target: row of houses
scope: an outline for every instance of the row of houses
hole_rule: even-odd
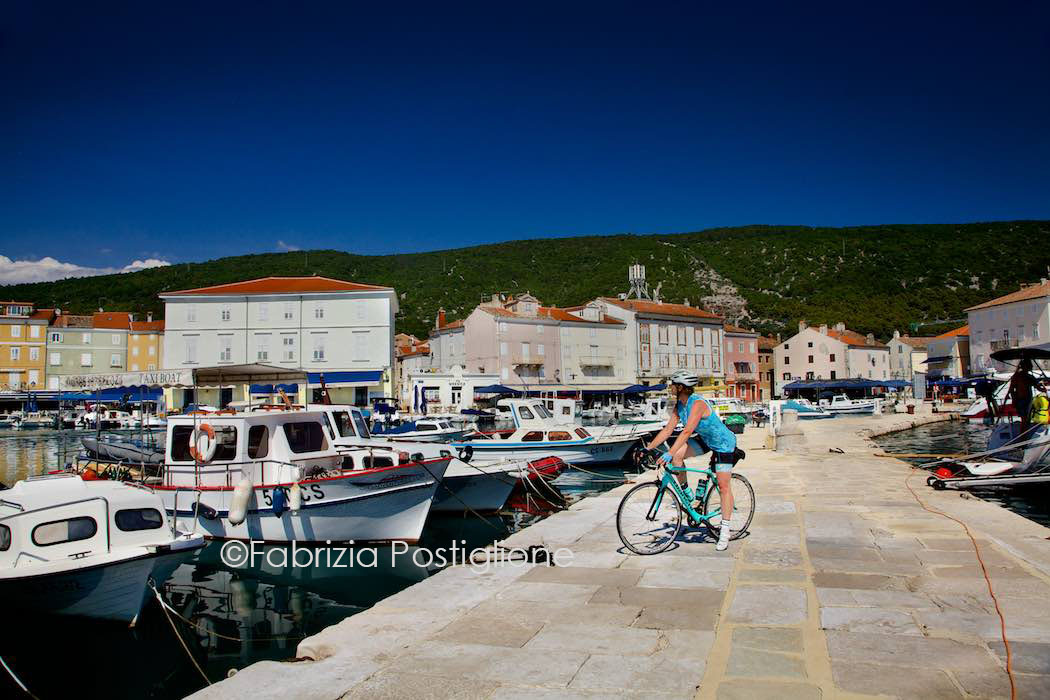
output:
[[[17,392],[57,390],[61,376],[106,372],[141,371],[155,370],[163,367],[163,345],[164,321],[154,321],[150,315],[144,320],[137,320],[131,313],[99,311],[91,315],[72,315],[53,308],[37,309],[29,302],[0,302],[0,389]]]
[[[336,401],[363,404],[378,396],[395,396],[410,404],[413,391],[430,392],[433,401],[450,406],[471,404],[474,387],[492,384],[546,391],[613,391],[632,384],[659,385],[680,368],[695,370],[706,390],[758,402],[781,396],[785,385],[795,380],[851,378],[911,380],[918,372],[937,379],[1005,369],[989,357],[996,349],[1044,344],[1050,329],[1050,284],[1045,280],[967,309],[969,324],[932,338],[896,334],[886,343],[838,324],[812,326],[800,321],[798,333],[786,339],[768,337],[728,323],[717,314],[687,302],[671,303],[641,294],[596,298],[569,308],[546,305],[532,294],[492,294],[463,318],[449,321],[440,310],[427,340],[394,332],[399,300],[392,288],[316,276],[275,277],[162,293],[166,320],[136,319],[132,313],[99,311],[91,315],[73,315],[23,302],[0,302],[0,391],[56,391],[63,375],[262,363],[304,370],[308,380],[298,389],[303,400],[318,399],[322,381]],[[221,403],[231,398],[221,393],[209,399]]]

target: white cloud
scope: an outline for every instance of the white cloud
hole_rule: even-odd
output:
[[[277,240],[277,248],[283,251],[288,252],[293,252],[301,250],[300,247],[293,244],[286,243],[282,240]]]
[[[0,285],[48,281],[74,277],[83,277],[130,272],[146,269],[171,265],[166,261],[154,258],[143,260],[137,260],[120,268],[107,267],[103,268],[89,267],[61,261],[48,256],[36,261],[30,260],[16,261],[0,254]]]

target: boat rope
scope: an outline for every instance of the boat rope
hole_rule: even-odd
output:
[[[15,682],[25,693],[35,700],[39,700],[26,686],[17,676],[7,664],[1,655],[0,657],[0,663]]]
[[[626,483],[630,480],[626,477],[620,478],[610,478],[608,474],[603,474],[582,468],[572,463],[567,463],[570,468],[583,473],[597,477],[599,479],[593,480],[605,483]]]
[[[212,684],[183,639],[168,612],[169,607],[165,602],[157,589],[151,582],[150,585],[157,599],[161,606],[166,618],[170,625],[176,637],[192,663],[201,676],[209,686]]]
[[[445,489],[451,497],[458,501],[464,508],[464,509],[477,517],[493,529],[502,532],[506,529],[493,523],[471,507],[449,488],[440,477],[436,476],[423,461],[417,463],[438,482],[439,488]],[[479,473],[482,470],[478,469]]]
[[[1005,670],[1009,680],[1011,700],[1016,700],[1016,687],[1012,667],[1012,654],[1010,644],[1007,636],[1005,618],[1000,607],[999,601],[994,592],[991,580],[977,541],[966,523],[955,517],[929,506],[924,502],[910,485],[910,479],[919,472],[911,470],[905,480],[905,484],[908,490],[923,509],[931,513],[940,515],[959,524],[971,541],[991,598],[1000,621],[1000,631],[1005,650],[1006,658]]]

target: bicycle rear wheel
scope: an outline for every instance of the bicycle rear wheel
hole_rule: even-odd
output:
[[[730,519],[732,534],[730,539],[736,539],[740,537],[746,532],[755,513],[755,500],[754,491],[748,480],[742,474],[732,473],[731,486],[733,498],[733,512]],[[709,490],[704,505],[704,513],[708,514],[721,509],[721,495],[716,481]],[[704,521],[705,525],[713,537],[717,539],[720,533],[722,516],[716,516]]]
[[[682,510],[675,495],[668,489],[663,489],[660,482],[647,482],[634,487],[623,497],[617,512],[617,529],[619,537],[625,546],[636,554],[645,555],[657,554],[669,548],[677,537],[682,525]]]

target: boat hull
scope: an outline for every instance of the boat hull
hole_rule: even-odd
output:
[[[444,459],[419,464],[352,472],[337,477],[301,481],[302,505],[297,514],[287,510],[278,515],[273,509],[274,492],[280,488],[287,494],[291,484],[258,486],[252,489],[245,519],[237,525],[228,520],[234,490],[226,488],[202,490],[200,503],[215,512],[215,517],[209,519],[198,512],[196,526],[208,538],[248,540],[268,542],[364,542],[418,541],[431,506],[431,502],[449,461]],[[179,495],[177,519],[181,529],[189,530],[194,527],[193,495],[184,491]],[[175,513],[175,487],[157,488],[169,515]]]
[[[491,512],[501,509],[508,499],[518,479],[517,474],[510,474],[504,471],[482,472],[468,473],[451,476],[446,474],[434,497],[431,510],[435,512],[461,512],[467,509],[482,512]]]
[[[156,566],[162,566],[168,558],[178,561],[183,552],[145,555],[121,561],[44,574],[0,578],[0,595],[4,600],[16,602],[20,612],[31,612],[133,623],[139,614],[149,592],[147,584]]]
[[[547,457],[557,457],[566,462],[577,464],[619,462],[624,460],[631,447],[638,441],[634,439],[603,442],[592,441],[575,445],[556,446],[550,443],[538,443],[535,447],[518,443],[511,445],[500,445],[498,440],[479,440],[453,444],[457,448],[472,447],[474,459],[486,461],[499,460],[522,460],[531,461]]]

